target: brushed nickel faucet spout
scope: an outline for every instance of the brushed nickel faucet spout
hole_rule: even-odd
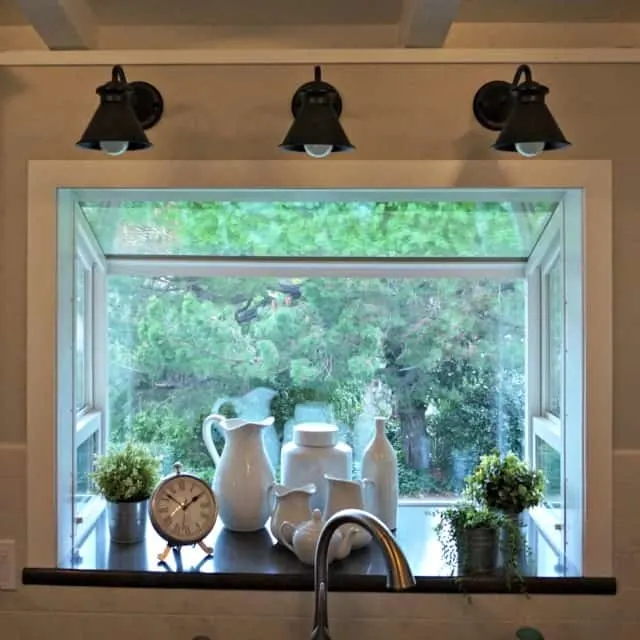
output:
[[[387,587],[396,591],[409,589],[415,585],[415,579],[404,554],[391,532],[382,521],[367,512],[357,509],[346,509],[338,512],[328,519],[321,532],[316,548],[314,570],[315,609],[312,636],[312,640],[331,640],[328,627],[328,612],[327,605],[329,564],[328,557],[329,543],[335,531],[344,524],[355,524],[363,527],[372,535],[373,539],[381,548],[384,556],[387,569]]]

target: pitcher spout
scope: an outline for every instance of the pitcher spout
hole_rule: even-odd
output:
[[[254,420],[247,420],[240,418],[225,418],[222,416],[215,416],[224,431],[229,432],[237,430],[246,427],[255,427],[260,429],[272,426],[274,422],[274,417],[272,416],[260,421]]]
[[[303,495],[310,496],[315,494],[317,490],[316,484],[312,483],[307,484],[300,487],[289,487],[283,484],[277,483],[274,482],[271,486],[271,490],[275,497],[279,498],[283,498],[290,495]]]

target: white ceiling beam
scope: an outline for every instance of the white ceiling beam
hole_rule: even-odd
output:
[[[98,40],[98,30],[92,13],[85,0],[17,0],[19,7],[34,29],[49,49],[54,50],[83,50],[95,48]]]
[[[123,65],[152,66],[202,66],[229,65],[235,66],[292,65],[394,65],[463,64],[467,65],[498,64],[520,64],[524,59],[529,64],[629,64],[640,65],[640,48],[585,48],[563,49],[534,48],[494,49],[411,49],[388,48],[386,49],[246,49],[140,50],[42,51],[27,50],[19,51],[0,51],[0,67],[57,67],[112,66],[115,61]]]
[[[409,48],[438,48],[443,46],[459,8],[460,0],[404,0],[402,11],[398,27],[398,46]]]

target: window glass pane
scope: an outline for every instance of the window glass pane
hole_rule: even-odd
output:
[[[555,207],[557,202],[399,202],[395,201],[339,202],[300,201],[296,202],[183,202],[138,202],[82,203],[81,207],[105,254],[198,255],[202,256],[413,257],[425,258],[470,257],[527,257]]]
[[[95,431],[76,448],[76,467],[74,493],[76,505],[76,509],[81,509],[83,505],[89,502],[95,494],[93,490],[89,475],[93,468],[94,455],[99,453],[100,439],[99,432]]]
[[[540,437],[535,436],[535,467],[543,471],[545,480],[544,495],[544,505],[549,508],[554,510],[558,510],[562,509],[562,465],[561,454]]]
[[[564,326],[563,317],[564,302],[562,280],[561,261],[557,258],[547,274],[548,343],[548,371],[547,410],[557,417],[561,417],[561,408],[563,384],[563,363],[564,359],[563,342],[563,330]]]
[[[536,576],[540,577],[562,577],[566,575],[564,557],[558,551],[553,548],[535,524],[532,527],[532,535],[534,536],[532,554],[535,557],[537,568]]]
[[[83,408],[87,405],[86,390],[86,347],[85,330],[86,305],[87,273],[80,259],[76,257],[76,289],[75,302],[76,306],[75,343],[75,366],[74,375],[75,399],[76,411]]]
[[[108,276],[109,395],[110,437],[117,442],[129,436],[152,443],[164,453],[168,472],[173,461],[180,460],[189,469],[211,476],[214,468],[201,441],[201,420],[215,407],[257,417],[273,414],[277,424],[265,437],[271,460],[277,469],[281,444],[289,440],[295,422],[325,420],[338,422],[342,436],[354,449],[355,472],[372,432],[375,415],[389,415],[388,434],[399,455],[401,495],[409,497],[458,496],[463,479],[482,454],[496,447],[522,452],[524,413],[524,282],[436,278],[201,278]]]

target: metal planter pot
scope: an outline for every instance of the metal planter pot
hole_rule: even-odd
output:
[[[495,573],[498,562],[498,533],[495,529],[479,527],[464,530],[457,541],[458,559],[458,575],[472,576],[485,575]]]
[[[110,535],[111,541],[122,544],[134,544],[144,541],[147,525],[147,519],[149,499],[137,502],[107,502],[107,511]]]

